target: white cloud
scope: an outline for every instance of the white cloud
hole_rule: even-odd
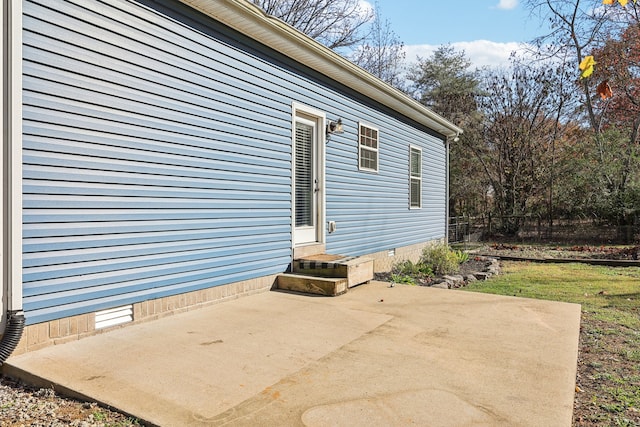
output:
[[[375,14],[375,8],[373,4],[366,0],[359,0],[359,5],[360,13],[364,15],[371,14]]]
[[[526,49],[526,45],[516,42],[501,43],[484,40],[477,40],[468,42],[458,42],[450,44],[457,50],[465,52],[466,57],[470,59],[473,68],[509,66],[508,59],[514,51],[520,54],[525,54]],[[409,45],[404,47],[407,53],[406,57],[407,63],[415,63],[418,57],[427,58],[440,46],[434,45]]]
[[[496,8],[506,10],[510,10],[516,8],[518,5],[518,0],[499,0],[499,2],[497,6],[496,4]]]

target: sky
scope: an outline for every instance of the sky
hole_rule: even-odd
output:
[[[393,31],[406,46],[407,62],[415,62],[417,54],[426,59],[439,45],[450,44],[458,50],[463,50],[474,66],[499,66],[507,63],[510,53],[521,48],[523,43],[529,42],[535,37],[544,33],[539,21],[531,17],[519,0],[457,0],[453,1],[425,0],[376,0],[383,20],[388,20]]]

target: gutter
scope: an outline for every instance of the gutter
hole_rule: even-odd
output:
[[[445,137],[455,137],[463,132],[463,130],[397,89],[379,79],[335,52],[279,19],[266,14],[263,10],[246,0],[178,0],[183,3],[304,65],[309,67],[340,83],[357,91],[407,117],[434,130]]]
[[[0,270],[2,278],[2,302],[6,304],[6,318],[5,327],[0,344],[0,364],[4,363],[15,349],[21,339],[25,322],[22,301],[22,130],[22,0],[5,0],[0,11],[0,19],[2,23],[2,32],[0,36],[0,42],[2,54],[2,85],[0,89],[2,93],[2,108],[1,119],[2,125],[0,161],[2,188],[1,208],[2,218],[1,230],[2,246]]]

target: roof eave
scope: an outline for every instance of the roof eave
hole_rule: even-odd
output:
[[[446,137],[454,137],[461,134],[463,130],[410,97],[374,76],[358,66],[277,18],[267,15],[263,10],[246,0],[179,0],[183,3],[217,20],[239,32],[339,82],[411,119],[428,127]]]

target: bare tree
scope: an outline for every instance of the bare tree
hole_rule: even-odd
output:
[[[352,48],[362,42],[368,36],[367,27],[374,16],[374,11],[364,5],[358,0],[253,0],[253,3],[262,8],[266,13],[282,20],[333,50],[338,50],[342,48]]]
[[[605,28],[610,31],[609,8],[597,7],[597,3],[591,0],[525,0],[526,6],[543,20],[549,23],[550,32],[534,39],[539,55],[567,60],[572,58],[577,71],[577,65],[597,47],[601,44],[605,37]],[[589,84],[589,80],[583,79],[578,82],[584,94],[584,106],[586,110],[588,122],[593,129],[597,130],[598,124],[593,104],[593,89]]]
[[[383,19],[379,5],[376,3],[375,10],[359,0],[253,0],[255,4],[264,9],[266,13],[279,18],[328,47],[344,55],[348,59],[382,80],[401,90],[406,91],[406,81],[403,76],[405,55],[403,43],[391,28],[390,21]]]
[[[399,89],[405,90],[405,84],[402,75],[404,71],[404,62],[406,55],[404,51],[404,44],[398,37],[392,29],[390,22],[382,17],[381,11],[378,3],[376,3],[375,12],[375,18],[371,25],[371,30],[366,40],[349,55],[349,59],[382,80]]]
[[[536,67],[518,62],[514,62],[509,70],[488,73],[483,82],[483,94],[479,99],[479,105],[483,115],[482,138],[481,143],[470,146],[479,158],[491,184],[496,209],[503,218],[502,225],[504,233],[513,234],[519,230],[523,216],[531,211],[530,206],[534,200],[544,200],[550,165],[553,165],[554,147],[561,134],[562,124],[559,119],[570,95],[568,91],[559,91],[559,81],[565,78],[563,70],[546,67]]]

